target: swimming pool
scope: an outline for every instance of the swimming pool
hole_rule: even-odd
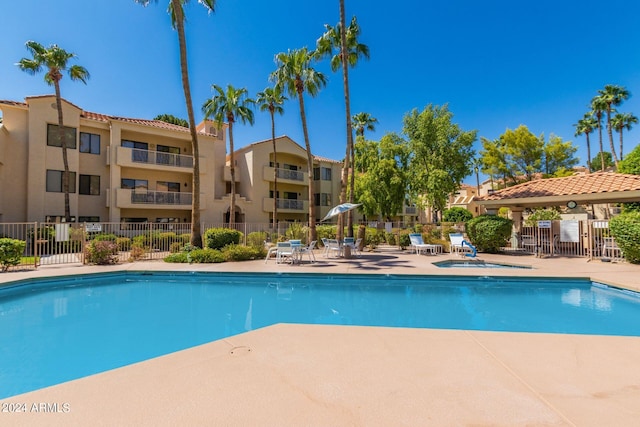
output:
[[[640,298],[638,294],[619,290],[577,279],[542,279],[441,276],[198,273],[160,273],[124,272],[20,282],[0,289],[0,399],[126,365],[276,323],[342,324],[349,325],[619,335],[640,336]]]

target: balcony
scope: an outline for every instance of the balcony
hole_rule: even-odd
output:
[[[183,172],[192,172],[193,166],[193,156],[182,155],[170,153],[146,150],[117,146],[117,154],[116,165],[123,167],[131,167],[153,169],[157,170],[160,169],[172,169]],[[204,173],[203,168],[206,162],[200,162],[201,173]]]
[[[190,210],[192,205],[192,193],[180,192],[171,192],[144,190],[136,190],[116,188],[116,207],[121,208],[163,209],[173,209]]]
[[[308,211],[309,205],[307,200],[293,199],[277,199],[277,204],[278,212],[287,213],[304,213]],[[263,198],[263,211],[268,212],[273,212],[273,206],[274,198]]]
[[[416,215],[417,213],[417,208],[414,206],[404,206],[404,215]]]
[[[308,173],[299,170],[295,171],[294,170],[278,168],[279,169],[275,169],[277,172],[278,182],[294,184],[301,185],[308,185],[309,181],[309,177]],[[274,167],[265,166],[263,169],[263,180],[269,182],[274,182]]]

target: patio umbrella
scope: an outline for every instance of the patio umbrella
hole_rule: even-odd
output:
[[[333,207],[321,221],[321,222],[331,218],[340,214],[356,208],[357,207],[361,205],[361,204],[344,203]]]

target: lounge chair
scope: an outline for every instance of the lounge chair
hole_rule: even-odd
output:
[[[271,256],[276,254],[277,252],[277,245],[270,246],[270,244],[268,244],[265,240],[264,245],[265,243],[265,249],[267,249],[267,254],[265,258],[265,265]]]
[[[421,233],[413,233],[409,235],[411,245],[415,250],[417,254],[429,252],[433,255],[435,255],[437,250],[437,245],[427,244],[424,243]]]
[[[470,243],[464,239],[464,235],[461,233],[449,233],[450,243],[450,253],[454,254],[453,253],[475,257],[476,252],[474,247]]]

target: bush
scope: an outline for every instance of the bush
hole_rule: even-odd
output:
[[[250,246],[256,247],[260,247],[264,246],[264,242],[266,241],[268,236],[267,232],[262,231],[260,232],[252,232],[247,235],[247,245]]]
[[[364,242],[365,246],[368,246],[373,249],[381,243],[381,242],[386,241],[386,236],[384,230],[379,230],[374,227],[365,227],[365,235]]]
[[[225,256],[220,250],[214,249],[204,248],[206,249],[195,249],[187,253],[187,257],[189,258],[191,263],[221,263],[225,261]]]
[[[169,250],[172,253],[177,253],[182,251],[183,245],[181,242],[175,242],[171,243]]]
[[[189,257],[187,252],[181,252],[177,253],[173,253],[169,255],[164,258],[164,262],[171,263],[189,263],[190,261]]]
[[[242,236],[242,233],[238,231],[233,229],[223,228],[210,228],[204,233],[204,237],[205,243],[206,248],[219,250],[223,248],[228,245],[234,244],[238,245]]]
[[[443,222],[464,223],[468,221],[473,218],[473,214],[465,208],[459,207],[451,207],[453,208],[447,209],[443,212],[443,216],[442,218]]]
[[[403,250],[411,245],[410,237],[409,236],[412,232],[412,230],[401,230],[399,233],[398,237],[399,241],[398,243],[401,249],[403,249]]]
[[[317,225],[316,228],[317,237],[320,242],[321,242],[323,238],[326,239],[335,239],[337,234],[337,227],[332,225]]]
[[[229,245],[222,250],[226,261],[240,261],[253,260],[263,258],[266,256],[266,252],[263,246],[249,246],[233,245]]]
[[[396,235],[393,231],[391,232],[385,232],[385,240],[388,245],[395,246],[398,244]]]
[[[115,234],[101,233],[93,236],[92,240],[97,241],[104,241],[117,242],[118,237]]]
[[[611,233],[622,252],[623,257],[630,263],[640,263],[640,212],[636,211],[629,211],[612,218],[609,222]]]
[[[0,238],[0,268],[2,272],[8,271],[9,267],[19,265],[21,261],[23,252],[24,252],[26,245],[26,241],[8,238]]]
[[[131,249],[131,239],[127,237],[118,237],[115,242],[117,246],[119,251],[127,251]]]
[[[497,253],[501,247],[505,246],[508,240],[511,236],[512,228],[513,224],[511,220],[494,215],[489,215],[485,214],[472,219],[466,224],[466,231],[472,243],[479,251],[491,253]]]
[[[305,240],[308,233],[308,227],[302,223],[296,222],[289,225],[288,229],[286,230],[285,235],[288,240],[292,240],[296,239],[301,240]]]
[[[134,243],[131,247],[129,259],[130,262],[136,261],[142,259],[146,254],[146,248],[144,247],[139,243]]]
[[[118,250],[117,246],[114,242],[107,240],[102,241],[98,240],[92,240],[85,248],[85,261],[92,264],[105,265],[114,264],[118,262],[118,258],[117,254]]]

